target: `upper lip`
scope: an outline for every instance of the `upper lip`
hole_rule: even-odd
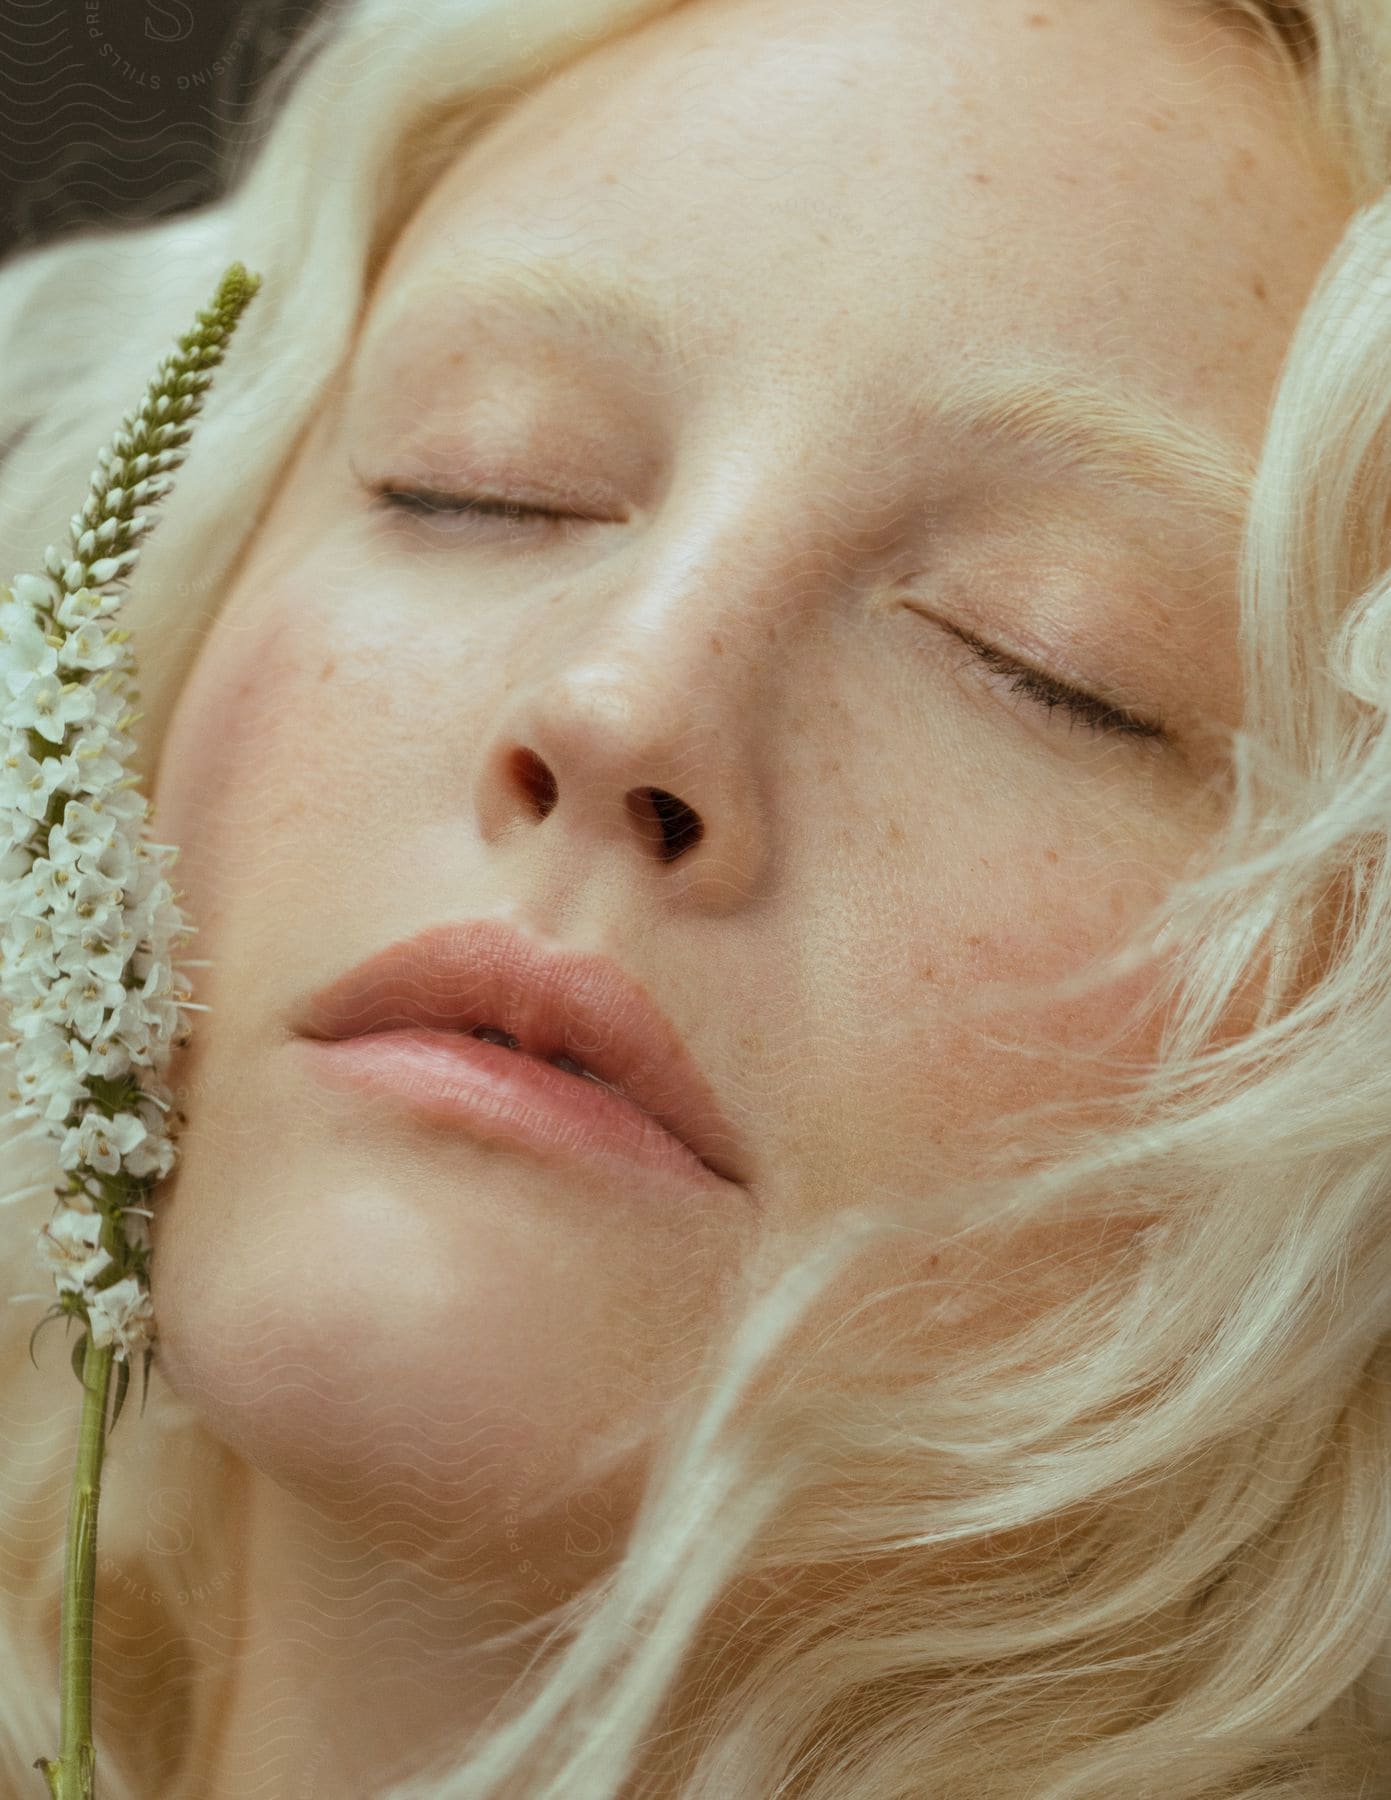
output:
[[[541,1057],[568,1055],[656,1119],[720,1177],[743,1186],[736,1137],[676,1029],[645,992],[609,958],[570,950],[554,951],[500,921],[480,920],[434,926],[376,953],[314,995],[295,1029],[308,1038],[342,1039],[415,1025],[466,1032],[483,1023],[515,1035],[522,1050]]]

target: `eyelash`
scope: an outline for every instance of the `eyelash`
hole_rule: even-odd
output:
[[[1145,741],[1165,740],[1168,734],[1161,720],[1144,718],[1013,659],[994,646],[959,627],[951,626],[952,633],[971,650],[974,659],[996,672],[1010,676],[1010,691],[1022,694],[1050,712],[1060,706],[1070,718],[1094,733]],[[587,521],[575,515],[563,514],[496,496],[447,494],[436,490],[377,487],[363,484],[383,508],[429,519],[453,515],[515,523],[526,520],[544,524],[547,536]]]
[[[399,489],[379,487],[368,489],[383,507],[415,516],[430,518],[458,515],[515,523],[525,520],[541,522],[551,529],[562,529],[586,521],[578,515],[556,513],[547,509],[511,500],[502,496],[449,494],[429,489]]]
[[[1059,706],[1073,719],[1099,735],[1115,735],[1135,740],[1164,742],[1169,734],[1161,719],[1142,717],[1014,659],[960,627],[949,626],[954,635],[969,647],[975,659],[994,671],[1011,676],[1010,691],[1023,694],[1050,711]]]

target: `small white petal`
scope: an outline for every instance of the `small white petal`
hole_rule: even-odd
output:
[[[52,1273],[58,1292],[79,1291],[112,1263],[111,1255],[99,1242],[103,1221],[99,1212],[87,1212],[65,1205],[59,1209],[39,1234],[38,1251],[40,1262]]]
[[[118,1359],[144,1346],[152,1337],[153,1312],[151,1298],[135,1277],[128,1276],[106,1288],[87,1295],[89,1321],[93,1343],[100,1349],[115,1343]]]

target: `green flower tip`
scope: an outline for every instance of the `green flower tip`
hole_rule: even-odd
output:
[[[215,310],[230,322],[236,319],[261,286],[262,278],[259,273],[250,273],[242,262],[236,261],[229,266],[222,278],[213,303]]]

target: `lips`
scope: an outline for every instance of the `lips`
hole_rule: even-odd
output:
[[[524,1054],[534,1054],[524,1050],[517,1040],[506,1033],[485,1025],[479,1025],[472,1028],[470,1035],[501,1043]],[[567,1071],[591,1080],[602,1082],[602,1078],[587,1070],[572,1057],[560,1054],[549,1056],[545,1059]]]
[[[572,951],[554,952],[500,921],[482,920],[430,928],[367,959],[312,997],[294,1027],[302,1037],[339,1040],[420,1026],[469,1034],[478,1026],[515,1038],[518,1051],[547,1060],[567,1057],[651,1116],[722,1179],[744,1186],[737,1138],[674,1026],[636,983],[608,958]]]

